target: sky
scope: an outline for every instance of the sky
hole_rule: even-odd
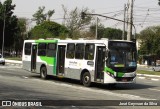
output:
[[[77,7],[80,9],[88,7],[87,8],[97,14],[100,14],[119,19],[123,20],[124,16],[124,4],[128,4],[128,0],[12,0],[14,5],[16,5],[14,12],[15,15],[17,15],[17,17],[24,17],[28,19],[32,19],[33,18],[32,16],[38,9],[38,7],[43,6],[45,6],[46,12],[49,10],[56,10],[51,19],[53,19],[52,20],[61,24],[64,13],[62,9],[62,5],[64,5],[68,10],[72,10]],[[136,28],[136,32],[140,33],[139,32],[149,26],[155,26],[160,25],[160,6],[158,6],[158,0],[134,0],[133,17],[133,22]],[[100,19],[100,23],[104,24],[105,27],[118,28],[123,29],[123,23],[109,19],[101,18],[103,17],[97,17]],[[4,2],[6,0],[1,0],[1,2]]]

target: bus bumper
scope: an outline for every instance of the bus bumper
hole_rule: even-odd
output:
[[[104,84],[111,83],[136,83],[136,77],[135,72],[133,72],[134,76],[130,76],[118,77],[114,77],[112,74],[112,76],[105,72],[104,73]]]

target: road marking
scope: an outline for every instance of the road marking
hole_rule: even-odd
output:
[[[151,78],[151,80],[155,81],[159,81],[159,79]]]
[[[22,76],[23,78],[28,79],[28,77],[26,76]]]
[[[144,79],[145,79],[145,77],[139,77],[137,78]]]
[[[160,90],[156,89],[153,89],[149,88],[149,90],[159,91],[160,93]]]
[[[69,87],[70,89],[70,87],[78,90],[86,91],[90,92],[99,93],[107,95],[111,95],[124,98],[134,100],[138,100],[136,99],[141,100],[155,100],[157,99],[153,99],[142,97],[137,95],[127,94],[115,93],[111,91],[104,90],[98,89],[94,89],[82,86],[78,86],[78,87],[75,85],[64,83],[60,83],[52,81],[43,81],[43,83],[47,83],[52,84],[59,86]],[[38,79],[33,79],[31,80],[37,81],[41,81],[42,83],[42,80]]]
[[[153,83],[151,82],[144,82],[147,83]]]
[[[0,66],[0,68],[10,70],[17,70],[17,68],[20,69],[23,67],[19,66]]]

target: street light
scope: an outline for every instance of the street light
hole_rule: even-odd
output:
[[[118,19],[106,16],[99,14],[91,14],[83,12],[81,14],[81,18],[84,19],[86,15],[93,15],[107,18],[114,20],[116,20],[122,22],[128,23],[132,25],[133,26],[135,31],[134,38],[135,40],[136,38],[136,29],[134,24],[130,22],[128,22]]]

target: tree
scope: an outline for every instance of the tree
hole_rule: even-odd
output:
[[[140,49],[140,54],[147,55],[145,54],[150,55],[156,55],[160,57],[160,26],[151,26],[153,27],[148,27],[142,31],[141,30],[140,35],[139,37],[142,41]]]
[[[44,38],[42,39],[50,38],[63,38],[67,37],[68,30],[66,29],[67,28],[55,22],[49,21],[45,21],[40,24],[36,26],[30,31],[29,38],[34,39]]]
[[[103,25],[99,23],[98,22],[97,29],[97,39],[99,39],[103,37],[104,33],[104,29],[105,29],[104,25]],[[96,31],[96,24],[92,24],[90,27],[90,31],[94,36],[95,39]]]
[[[98,39],[103,38],[113,39],[117,39],[121,40],[122,38],[122,30],[118,29],[110,28],[106,28],[101,24],[99,24],[98,27],[97,31],[99,31],[97,33]],[[95,34],[96,29],[96,25],[95,24],[90,27],[90,32],[94,33]]]
[[[47,19],[47,20],[51,20],[50,19],[54,13],[54,10],[49,10],[47,13],[48,18]]]
[[[122,38],[122,30],[118,29],[110,28],[105,28],[104,31],[104,33],[102,37],[104,38],[113,39],[117,39],[121,40]]]
[[[45,7],[43,6],[41,7],[39,7],[37,12],[36,10],[36,12],[33,16],[33,20],[36,21],[37,26],[38,25],[47,20],[51,20],[50,19],[54,13],[55,11],[54,10],[50,10],[46,13],[44,13],[45,9]]]
[[[23,43],[26,38],[27,34],[26,31],[27,19],[25,18],[19,18],[18,21],[18,28],[17,26],[18,30],[18,31],[15,37],[14,38],[14,51],[16,51],[16,57],[18,55],[18,51],[20,53],[22,51],[23,47]]]
[[[69,37],[71,38],[75,38],[84,37],[81,35],[81,31],[84,31],[84,28],[90,24],[92,19],[92,16],[88,16],[84,19],[85,20],[81,19],[81,12],[90,13],[88,9],[89,8],[84,8],[80,10],[80,9],[77,8],[77,7],[69,12],[67,10],[63,5],[62,7],[64,11],[64,25],[68,28],[69,32]],[[67,19],[66,17],[67,15]]]
[[[10,47],[12,46],[14,42],[14,38],[16,35],[18,31],[17,25],[18,19],[14,14],[13,16],[13,11],[15,7],[15,5],[12,5],[12,0],[7,0],[2,4],[0,1],[0,47],[2,47],[3,33],[4,23],[5,21],[5,25],[4,38],[4,45],[5,49]]]

